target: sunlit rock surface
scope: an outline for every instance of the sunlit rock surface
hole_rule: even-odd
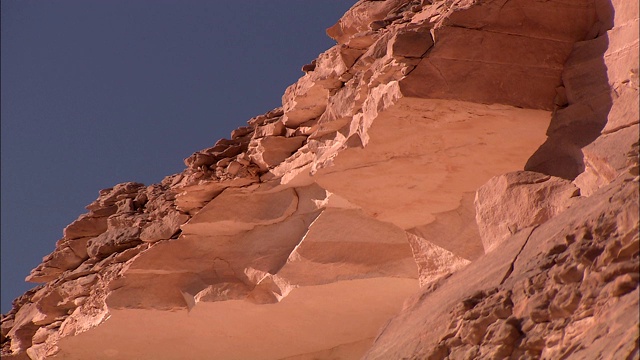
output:
[[[638,358],[638,4],[621,0],[532,1],[528,0],[388,1],[358,1],[327,33],[338,43],[302,68],[304,75],[283,93],[282,106],[254,118],[225,138],[185,159],[186,170],[151,186],[128,182],[105,190],[63,234],[54,251],[27,277],[29,281],[44,283],[15,300],[13,309],[2,318],[2,357],[18,359],[293,359]]]

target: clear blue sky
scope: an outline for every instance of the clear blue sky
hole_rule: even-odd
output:
[[[99,190],[128,180],[151,184],[184,169],[183,159],[197,150],[208,147],[250,118],[279,106],[284,89],[304,74],[299,69],[335,43],[324,33],[356,0],[301,1],[297,0],[207,1],[185,0],[76,0],[1,0],[1,311],[7,313],[13,299],[35,285],[23,282],[26,275],[55,247],[64,227],[86,211],[84,207],[96,198]]]

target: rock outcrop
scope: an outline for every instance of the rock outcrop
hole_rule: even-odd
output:
[[[41,284],[14,301],[13,309],[2,318],[2,358],[61,359],[420,359],[639,358],[638,341],[638,6],[629,0],[532,1],[528,0],[360,0],[327,33],[338,43],[303,68],[305,75],[285,91],[281,107],[255,117],[212,146],[185,158],[186,170],[151,186],[128,182],[103,191],[81,216],[65,229],[54,250],[26,279]]]

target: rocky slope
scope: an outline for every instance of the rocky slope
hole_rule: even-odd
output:
[[[286,90],[280,107],[254,118],[226,138],[186,159],[186,170],[151,186],[129,182],[103,190],[84,215],[64,229],[64,236],[26,280],[42,284],[15,300],[13,309],[2,318],[2,356],[15,359],[419,359],[638,358],[638,5],[627,0],[434,0],[362,1],[355,4],[327,33],[338,43],[302,69],[306,74]]]

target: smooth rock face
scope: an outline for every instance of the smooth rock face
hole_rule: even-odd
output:
[[[364,120],[373,122],[367,133],[368,141],[364,148],[352,147],[340,152],[332,160],[332,165],[318,170],[314,176],[320,185],[361,207],[370,215],[382,221],[390,222],[406,230],[433,222],[435,214],[458,208],[463,193],[473,191],[491,176],[523,165],[527,155],[543,142],[543,132],[548,123],[548,113],[537,110],[524,110],[511,107],[436,100],[407,99],[396,93],[397,87],[392,84],[374,95],[400,97],[393,102],[385,104],[384,98],[375,103],[376,97],[370,107],[385,108],[373,118]]]
[[[475,210],[474,201],[475,193],[470,192],[462,195],[460,206],[453,210],[440,213],[435,216],[435,220],[427,225],[423,226],[418,226],[407,231],[423,239],[429,239],[429,242],[457,255],[464,259],[470,260],[474,260],[484,254],[484,250],[477,224],[475,218]]]
[[[185,159],[186,170],[151,186],[129,182],[103,190],[83,215],[63,230],[63,238],[27,279],[44,283],[15,300],[13,310],[2,317],[2,357],[21,359],[359,359],[638,358],[638,82],[638,5],[624,0],[550,1],[511,0],[457,1],[360,0],[326,33],[339,43],[302,68],[305,74],[282,95],[282,106],[255,117],[223,139]]]
[[[541,224],[565,210],[571,204],[571,199],[579,195],[579,190],[569,181],[559,178],[532,172],[518,172],[508,173],[491,179],[477,191],[475,200],[476,210],[476,219],[485,252],[489,252],[495,249],[505,240],[522,229],[532,226]]]

